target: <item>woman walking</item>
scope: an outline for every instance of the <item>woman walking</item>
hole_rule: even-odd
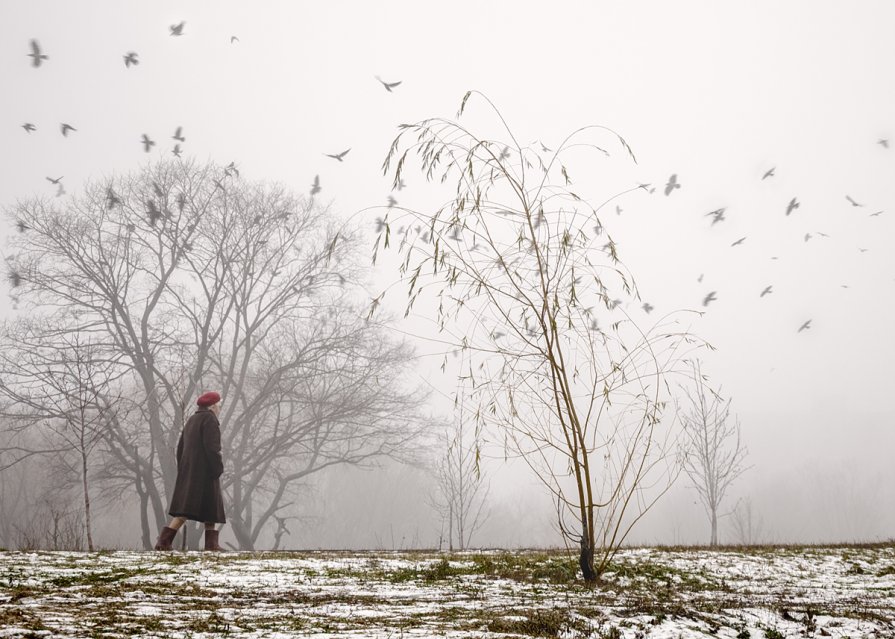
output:
[[[226,523],[219,479],[223,472],[219,420],[221,396],[216,392],[206,392],[197,399],[198,408],[185,425],[177,445],[177,459],[178,471],[169,511],[173,519],[160,532],[154,550],[172,551],[172,543],[177,531],[188,519],[203,522],[205,526],[205,550],[218,551],[222,550],[218,544],[219,531],[215,529],[215,523]]]

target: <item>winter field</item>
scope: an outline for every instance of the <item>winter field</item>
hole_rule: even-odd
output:
[[[745,639],[793,637],[895,637],[895,545],[890,544],[830,547],[753,547],[716,550],[652,548],[623,550],[599,587],[585,588],[576,572],[575,563],[564,551],[482,551],[462,553],[388,552],[173,553],[131,552],[0,552],[0,637],[105,637],[128,636],[177,637],[433,637],[593,637],[607,639],[714,637]]]

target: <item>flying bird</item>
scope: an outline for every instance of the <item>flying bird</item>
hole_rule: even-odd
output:
[[[149,199],[148,198],[145,202],[148,209],[148,213],[150,225],[154,227],[156,224],[157,220],[161,218],[162,214],[155,202]]]
[[[224,170],[227,177],[231,177],[231,174],[235,174],[238,179],[240,174],[235,162],[231,161]]]
[[[768,294],[772,293],[772,285],[768,285],[760,294],[760,298],[763,297]]]
[[[55,197],[60,197],[66,193],[65,189],[63,184],[59,183],[57,186],[57,191]]]
[[[504,146],[504,147],[499,155],[498,159],[502,161],[503,160],[508,159],[510,156],[510,151],[508,146]]]
[[[226,193],[226,189],[221,181],[222,180],[216,179],[218,178],[213,178],[212,181],[214,184],[216,189],[219,189]]]
[[[179,142],[184,143],[185,141],[185,137],[183,137],[182,132],[182,126],[178,126],[172,138],[173,139]]]
[[[148,154],[151,150],[151,147],[157,143],[150,139],[148,135],[144,133],[142,136],[141,141],[144,147],[144,151]]]
[[[673,190],[677,188],[681,188],[681,185],[677,181],[677,174],[672,174],[669,178],[664,190],[665,195],[668,196]]]
[[[169,26],[171,36],[183,36],[183,30],[185,26],[185,21],[182,21],[178,24]]]
[[[862,207],[863,205],[858,203],[848,195],[844,196],[850,204],[851,203],[853,207]]]
[[[880,211],[870,214],[870,217],[878,216],[882,214],[885,211]]]
[[[66,123],[61,123],[60,126],[63,137],[67,137],[69,131],[77,131],[77,129]]]
[[[800,203],[798,202],[797,198],[793,197],[789,203],[786,210],[786,216],[790,215],[794,210],[800,207]]]
[[[315,177],[311,187],[310,195],[313,197],[319,193],[322,189],[320,185],[320,180],[319,175],[315,175]]]
[[[741,238],[732,243],[731,246],[732,247],[742,244],[745,241],[746,237],[747,236],[745,236]]]
[[[16,271],[11,271],[9,274],[9,279],[11,284],[13,288],[15,288],[21,285],[22,279],[21,275]]]
[[[46,180],[55,185],[59,185],[64,176],[60,176],[59,178],[55,178],[55,179],[48,177],[46,177]]]
[[[622,211],[622,210],[619,205],[616,205],[616,211],[617,215],[621,215]]]
[[[812,320],[809,319],[801,325],[797,331],[797,333],[810,328],[810,325]]]
[[[771,168],[765,172],[761,179],[763,180],[769,177],[771,177],[775,175],[775,167]]]
[[[42,53],[38,42],[34,38],[30,41],[31,53],[27,54],[29,58],[32,57],[32,66],[36,68],[41,66],[43,60],[47,60],[48,56]]]
[[[648,314],[655,308],[652,305],[647,302],[645,302],[642,307],[644,311]]]
[[[386,229],[386,221],[382,218],[381,217],[377,217],[375,222],[376,226],[376,232],[379,233]]]
[[[715,216],[711,223],[712,227],[715,223],[725,220],[724,214],[726,210],[726,207],[723,207],[708,213],[704,216]]]
[[[177,156],[175,157],[180,157],[182,153],[179,142],[178,144],[175,144],[175,146],[172,150],[173,155]]]
[[[31,228],[24,222],[20,220],[16,222],[16,226],[18,230],[18,232],[22,233]]]
[[[700,274],[697,280],[698,283],[701,283],[703,280],[704,274]]]
[[[28,133],[30,134],[32,131],[36,130],[36,126],[31,123],[26,123],[20,126]]]
[[[388,208],[391,208],[397,205],[397,200],[391,195],[389,195],[387,200],[387,204]]]
[[[326,156],[335,159],[340,162],[342,162],[345,155],[349,154],[347,153],[351,150],[350,148],[338,154],[323,154]]]
[[[138,54],[135,52],[129,52],[123,56],[126,67],[128,68],[132,65],[139,65]]]
[[[812,237],[810,233],[806,233],[804,237],[804,242],[808,242],[811,238]]]
[[[883,148],[888,149],[889,147],[889,143],[888,139],[880,139],[878,142]]]
[[[107,200],[107,208],[111,209],[118,205],[119,205],[123,202],[115,192],[111,186],[108,187],[106,196]]]
[[[239,41],[239,39],[237,36],[233,35],[230,38],[230,43],[232,44]]]
[[[375,76],[378,81],[383,85],[386,91],[391,92],[393,88],[395,88],[401,84],[401,81],[390,83],[383,81],[379,76]]]
[[[399,192],[400,191],[407,186],[406,185],[403,180],[399,178],[398,185],[397,183],[396,188]]]
[[[713,291],[706,295],[706,296],[703,301],[703,306],[708,306],[709,303],[716,300],[717,299],[716,292],[717,291]]]

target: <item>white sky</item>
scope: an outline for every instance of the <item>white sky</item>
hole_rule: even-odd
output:
[[[772,498],[778,485],[812,485],[802,468],[835,467],[882,484],[881,516],[895,512],[895,408],[892,404],[895,304],[895,99],[895,3],[879,2],[468,2],[61,2],[0,3],[0,205],[52,189],[44,176],[62,176],[70,193],[86,178],[129,171],[170,152],[175,127],[184,126],[185,153],[226,163],[235,160],[246,178],[279,181],[305,193],[316,174],[340,215],[384,204],[391,184],[378,171],[398,124],[435,116],[453,116],[466,89],[481,89],[499,106],[520,140],[542,139],[550,147],[579,125],[604,124],[624,135],[640,160],[636,168],[618,151],[610,161],[584,157],[569,164],[573,179],[598,193],[613,194],[641,181],[657,183],[656,195],[636,193],[620,201],[621,216],[607,210],[604,219],[644,296],[659,312],[700,307],[703,295],[715,289],[719,298],[692,328],[719,349],[709,357],[705,369],[734,401],[755,467],[738,485],[739,495],[761,490]],[[437,190],[409,171],[406,190],[395,194],[402,205],[420,206],[435,199]],[[39,70],[30,67],[28,41],[35,37],[50,57]],[[660,187],[673,172],[683,187],[665,198]],[[711,227],[706,212],[727,206],[727,221]],[[140,65],[127,70],[121,57],[130,50],[139,53]],[[154,153],[144,154],[139,139],[145,133],[158,142]],[[170,37],[168,26],[186,20],[183,37]],[[373,76],[403,83],[389,94]],[[794,195],[802,206],[788,218],[783,212]],[[342,164],[322,156],[352,148]],[[58,131],[62,121],[79,129],[66,139]],[[39,128],[29,136],[19,126],[27,121]],[[811,330],[797,334],[798,325],[811,318]],[[776,176],[761,182],[763,172],[774,165]],[[891,150],[876,143],[881,137],[892,140]],[[846,193],[866,207],[851,207]],[[769,283],[775,293],[758,298]],[[365,211],[371,224],[380,211]]]

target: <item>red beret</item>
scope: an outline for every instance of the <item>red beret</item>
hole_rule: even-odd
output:
[[[217,403],[222,399],[219,393],[213,391],[209,391],[201,395],[197,400],[197,405],[201,407],[209,407]]]

